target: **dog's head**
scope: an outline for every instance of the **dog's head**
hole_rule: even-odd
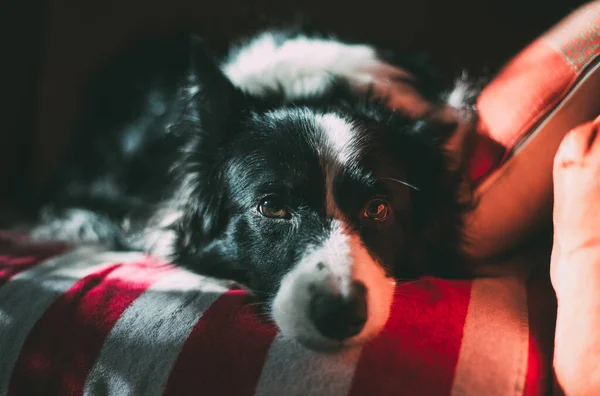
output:
[[[246,286],[262,300],[282,333],[312,348],[325,349],[361,343],[377,334],[387,321],[397,279],[427,274],[444,274],[455,262],[460,225],[459,216],[461,207],[457,194],[458,177],[450,171],[442,145],[455,125],[426,117],[414,119],[388,111],[379,102],[344,97],[330,105],[306,106],[302,104],[274,106],[267,101],[246,95],[236,88],[204,53],[196,53],[188,117],[172,127],[171,134],[177,148],[171,191],[158,215],[170,238],[160,248],[177,263],[204,274],[236,280]]]

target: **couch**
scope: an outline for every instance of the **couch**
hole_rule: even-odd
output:
[[[480,205],[466,218],[469,240],[464,249],[478,270],[478,278],[467,280],[447,280],[428,277],[398,285],[390,319],[381,335],[365,346],[335,354],[318,354],[280,336],[274,326],[257,315],[252,297],[239,290],[226,290],[209,280],[139,253],[107,252],[96,246],[74,248],[60,244],[30,242],[26,236],[7,231],[0,234],[0,394],[23,395],[127,394],[286,395],[542,395],[552,392],[552,346],[556,305],[547,274],[551,241],[552,178],[551,173],[554,152],[567,131],[600,115],[600,1],[594,1],[575,10],[512,58],[485,88],[478,102],[481,117],[477,147],[469,172]]]

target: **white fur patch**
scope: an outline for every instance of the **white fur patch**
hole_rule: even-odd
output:
[[[315,118],[316,123],[322,130],[327,140],[327,144],[337,160],[342,164],[346,164],[350,160],[354,153],[353,147],[354,145],[354,138],[356,134],[354,125],[340,117],[339,115],[331,113],[321,115],[317,115]]]
[[[223,71],[235,86],[250,94],[261,95],[271,90],[282,90],[287,99],[292,99],[322,93],[329,87],[333,77],[343,77],[360,86],[367,85],[376,80],[390,80],[400,75],[407,76],[406,72],[380,61],[377,57],[376,51],[370,46],[345,44],[334,40],[316,39],[300,36],[278,42],[273,32],[265,32],[232,54],[222,66]]]
[[[175,244],[177,235],[173,227],[180,219],[182,215],[180,211],[173,208],[167,207],[158,211],[155,216],[151,218],[148,224],[137,238],[139,238],[138,242],[141,242],[141,248],[152,255],[165,260],[171,259],[174,253]]]
[[[112,240],[115,235],[119,233],[119,227],[109,219],[90,210],[78,208],[70,208],[62,211],[57,214],[49,213],[43,213],[41,223],[28,230],[30,238],[35,241],[59,241],[71,244],[88,244],[105,243]]]
[[[325,177],[326,195],[327,215],[333,218],[339,218],[338,214],[339,210],[335,201],[332,188],[335,177],[343,165],[352,160],[358,153],[358,149],[355,143],[357,133],[355,126],[338,115],[331,113],[328,113],[315,116],[315,121],[321,132],[325,138],[325,150],[317,148],[325,163]]]
[[[447,103],[451,106],[455,108],[461,108],[468,94],[469,86],[459,80],[449,95],[447,99]]]
[[[174,249],[177,236],[174,230],[159,228],[148,228],[144,230],[144,242],[143,249],[158,258],[165,260],[170,260],[175,252]]]
[[[349,233],[342,221],[334,220],[331,233],[324,243],[316,247],[301,260],[296,267],[283,278],[281,285],[272,305],[272,316],[284,335],[316,348],[324,348],[340,346],[339,342],[327,338],[320,334],[310,319],[309,312],[313,289],[328,290],[348,296],[353,281],[363,282],[367,290],[367,306],[368,316],[364,327],[359,334],[344,341],[343,345],[348,346],[360,344],[372,338],[379,333],[387,321],[393,296],[395,282],[386,276],[384,269],[368,252],[362,244],[359,236]],[[317,263],[323,263],[325,268],[318,270]]]
[[[297,109],[293,110],[287,109],[276,109],[267,113],[269,118],[279,120],[296,119],[308,123],[311,129],[314,129],[316,139],[312,141],[312,146],[319,156],[331,165],[342,165],[346,163],[358,154],[358,147],[355,143],[359,133],[354,125],[337,114],[333,113],[320,114],[308,109]]]
[[[468,110],[470,106],[474,103],[479,91],[470,80],[466,72],[463,72],[461,76],[455,80],[453,88],[446,96],[446,103],[451,107],[459,111],[464,110]]]

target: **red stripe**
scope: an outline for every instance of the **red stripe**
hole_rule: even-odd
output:
[[[101,349],[105,338],[125,309],[145,290],[171,267],[160,265],[150,259],[146,262],[123,265],[114,265],[80,279],[75,285],[55,302],[35,325],[24,344],[12,375],[9,390],[9,395],[76,395],[82,393],[85,380]]]
[[[467,170],[467,175],[469,179],[473,184],[477,184],[485,179],[486,176],[499,167],[505,155],[505,147],[503,146],[486,135],[481,134],[477,134],[474,148],[471,156],[469,159]]]
[[[28,241],[29,238],[24,234],[16,233],[11,231],[1,230],[0,231],[0,247],[1,247],[6,244],[11,244],[15,242],[24,242]]]
[[[390,318],[383,332],[377,339],[365,346],[354,377],[350,395],[376,395],[380,396],[405,394],[410,395],[449,395],[458,358],[470,296],[471,281],[446,281],[430,278],[411,284],[399,285]]]
[[[250,396],[254,393],[269,347],[277,332],[273,326],[263,323],[256,317],[255,306],[247,305],[251,301],[249,295],[237,290],[228,292],[218,299],[203,315],[191,333],[174,367],[168,382],[165,394],[175,396],[205,394],[223,395]]]
[[[10,239],[0,234],[0,286],[1,286],[19,273],[31,268],[49,258],[63,252],[67,249],[67,245],[54,243],[38,244],[27,244],[14,239]]]

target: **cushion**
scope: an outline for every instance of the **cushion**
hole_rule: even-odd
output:
[[[548,347],[552,332],[533,332],[546,324],[553,306],[528,309],[537,287],[528,287],[523,277],[453,281],[428,278],[398,286],[391,318],[383,334],[369,345],[337,354],[317,354],[277,335],[276,329],[258,315],[252,299],[242,291],[229,291],[207,279],[138,253],[103,252],[100,248],[86,247],[65,252],[66,246],[31,244],[24,238],[4,233],[0,240],[0,394],[45,395],[105,394],[240,395],[384,395],[413,394],[425,395],[460,394],[535,395],[547,389]]]
[[[481,122],[478,129],[487,147],[501,147],[483,152],[483,163],[489,168],[476,189],[477,208],[467,219],[469,242],[465,249],[473,259],[487,259],[517,247],[551,221],[552,197],[552,166],[554,155],[562,138],[571,129],[596,117],[600,112],[600,101],[597,96],[600,91],[600,0],[582,6],[528,46],[505,66],[489,85],[484,89],[478,101]],[[497,162],[499,152],[504,151],[504,158]]]
[[[26,237],[0,233],[0,394],[87,394],[326,395],[387,395],[408,394],[431,395],[540,395],[549,392],[555,306],[548,278],[549,246],[529,240],[517,253],[501,259],[501,265],[514,269],[502,276],[463,280],[422,279],[398,285],[389,322],[379,338],[362,347],[335,354],[316,354],[279,335],[274,325],[256,311],[253,299],[241,290],[227,290],[215,282],[139,253],[104,252],[95,246],[72,249],[62,245],[30,243]],[[545,216],[546,194],[551,190],[551,169],[543,162],[552,157],[560,135],[598,110],[598,101],[588,92],[597,86],[593,71],[598,52],[598,1],[581,8],[515,58],[485,90],[479,103],[482,118],[479,143],[472,167],[480,204],[468,223],[472,243],[465,249],[475,258],[495,257],[536,232]],[[564,43],[577,39],[571,47]]]

